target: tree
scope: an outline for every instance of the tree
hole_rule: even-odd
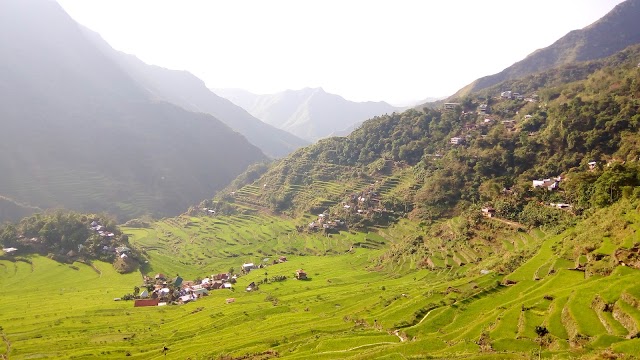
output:
[[[543,326],[539,325],[541,326],[536,326],[535,329],[536,334],[540,337],[542,337],[549,333],[548,329],[544,326]]]

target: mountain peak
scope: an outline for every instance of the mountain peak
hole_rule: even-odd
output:
[[[549,46],[535,51],[522,60],[496,74],[479,78],[456,93],[453,97],[460,97],[468,94],[497,84],[505,80],[518,78],[541,71],[577,61],[585,61],[603,58],[622,50],[631,45],[640,43],[640,22],[636,20],[640,17],[640,0],[628,0],[619,4],[606,15],[592,24],[582,29],[572,31]]]
[[[147,213],[161,216],[178,214],[195,202],[221,188],[252,163],[266,160],[264,154],[244,138],[211,115],[192,112],[152,97],[151,87],[146,87],[96,44],[96,35],[90,36],[55,2],[44,0],[0,0],[0,33],[12,35],[0,37],[0,113],[3,129],[0,133],[0,144],[16,151],[0,151],[0,174],[0,187],[2,195],[15,201],[43,208],[62,207],[89,212],[108,211],[124,219]]]
[[[217,92],[243,107],[253,115],[266,122],[307,140],[314,141],[325,137],[337,135],[345,135],[364,121],[375,116],[400,110],[384,102],[355,102],[347,100],[341,96],[327,92],[321,87],[306,87],[299,90],[286,90],[279,93],[268,95],[254,95],[233,90],[227,91],[222,90]]]

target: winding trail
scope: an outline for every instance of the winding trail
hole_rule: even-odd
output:
[[[90,266],[95,272],[99,274],[99,278],[103,277],[102,276],[102,271],[98,268],[91,262],[87,262],[86,265]]]
[[[381,345],[394,345],[399,343],[391,342],[377,342],[379,343],[374,343],[362,345],[354,347],[348,349],[340,350],[327,351],[313,354],[314,355],[330,354],[335,353],[341,353],[348,352],[356,350],[363,348]]]
[[[525,226],[517,222],[504,219],[495,217],[491,217],[493,218],[489,218],[489,219],[500,222],[513,227],[520,228],[526,228]]]
[[[5,344],[6,348],[6,350],[5,354],[0,354],[0,359],[7,360],[9,360],[9,355],[11,351],[11,343],[8,338],[4,332],[5,331],[0,331],[0,335],[2,339],[2,340]]]
[[[399,330],[395,330],[394,332],[393,330],[393,334],[397,336],[400,340],[400,342],[405,342],[406,340],[406,338],[401,335],[400,336]]]
[[[429,316],[431,312],[439,308],[434,308],[427,312],[423,318],[416,324],[410,327],[413,327],[419,325]]]

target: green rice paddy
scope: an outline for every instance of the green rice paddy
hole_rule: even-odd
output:
[[[484,271],[497,261],[482,246],[465,243],[449,247],[431,257],[436,266],[432,271],[421,267],[418,256],[404,254],[387,263],[380,261],[404,240],[424,232],[408,219],[367,233],[344,231],[332,234],[298,232],[297,227],[311,216],[298,221],[250,210],[235,216],[201,217],[184,216],[162,220],[145,229],[124,228],[132,245],[144,252],[149,262],[142,268],[146,274],[163,273],[193,279],[234,268],[237,273],[244,262],[269,265],[240,277],[233,290],[214,290],[208,296],[186,305],[143,308],[134,308],[132,302],[115,300],[142,283],[142,273],[118,275],[110,264],[96,263],[97,271],[83,264],[61,264],[37,255],[22,261],[0,260],[0,285],[5,292],[0,297],[1,355],[13,359],[62,358],[212,359],[250,356],[247,358],[336,359],[474,358],[479,359],[576,358],[608,352],[638,357],[637,339],[632,339],[640,327],[640,271],[621,266],[608,276],[585,276],[585,272],[572,270],[576,262],[560,257],[557,251],[566,235],[549,236],[541,232],[518,233],[495,242],[511,244],[504,251],[529,251],[532,255],[507,276]],[[245,292],[247,284],[280,275],[288,277],[286,281],[262,284],[257,291]],[[301,282],[293,278],[294,271],[303,268],[311,279]],[[542,340],[535,330],[542,326],[550,332]],[[425,247],[434,248],[440,241],[425,239]],[[272,266],[273,260],[283,255],[289,260]],[[599,250],[611,252],[606,239]]]

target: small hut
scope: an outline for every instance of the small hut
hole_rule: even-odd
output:
[[[300,269],[298,270],[297,270],[295,275],[296,279],[301,280],[306,280],[307,278],[307,274],[304,270]]]

